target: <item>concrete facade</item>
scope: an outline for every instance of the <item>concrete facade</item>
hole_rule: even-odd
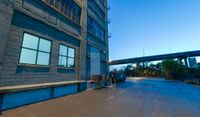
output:
[[[90,65],[92,61],[88,61],[90,58],[90,48],[95,48],[99,50],[100,56],[100,66],[96,66],[100,69],[100,74],[106,76],[108,73],[108,66],[107,62],[108,58],[108,42],[107,9],[107,1],[101,2],[104,0],[92,0],[92,1],[96,3],[93,7],[90,3],[89,5],[90,0],[71,0],[81,9],[80,20],[79,24],[71,18],[71,19],[64,14],[59,11],[60,7],[58,9],[49,3],[51,0],[37,0],[39,1],[31,0],[1,0],[0,3],[0,58],[0,87],[7,86],[23,85],[28,84],[47,83],[68,81],[72,81],[85,80],[90,79],[91,75],[90,71],[97,68],[91,68]],[[22,48],[23,39],[24,33],[28,33],[43,38],[50,40],[51,42],[50,64],[45,66],[41,65],[25,64],[21,64],[19,61]],[[71,68],[60,67],[58,66],[59,56],[59,45],[61,44],[66,45],[75,49],[75,67]],[[101,39],[96,35],[88,31],[88,17],[92,18],[104,31],[104,40]],[[103,19],[98,13],[100,9],[104,14]],[[99,9],[95,10],[97,6]]]

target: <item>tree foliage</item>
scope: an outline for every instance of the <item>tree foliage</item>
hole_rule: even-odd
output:
[[[132,65],[128,65],[125,69],[124,74],[125,72],[126,76],[130,76],[143,77],[159,77],[161,76],[161,72],[158,67],[158,65],[155,65],[151,64],[150,66],[142,67],[143,66],[133,67]]]
[[[187,68],[179,62],[175,60],[167,60],[163,61],[161,65],[162,67],[162,71],[164,75],[167,79],[178,80],[179,80],[183,79],[187,77]]]
[[[126,67],[124,72],[126,76],[134,76],[135,74],[134,67],[131,65],[127,65],[127,67]]]

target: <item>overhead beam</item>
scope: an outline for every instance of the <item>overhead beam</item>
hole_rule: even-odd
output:
[[[192,51],[184,52],[176,53],[166,54],[158,55],[150,56],[140,57],[125,59],[117,60],[109,61],[109,65],[113,65],[126,64],[132,63],[145,62],[157,61],[162,60],[171,59],[182,58],[186,58],[191,57],[200,56],[200,50],[196,51]]]

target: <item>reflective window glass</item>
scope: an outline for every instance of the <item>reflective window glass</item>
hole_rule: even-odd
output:
[[[50,54],[42,52],[38,52],[37,64],[42,65],[49,65]]]
[[[23,43],[23,47],[24,47],[32,49],[37,49],[38,48],[38,44],[39,38],[35,36],[25,33],[24,36]]]
[[[67,56],[67,47],[62,45],[60,45],[60,49],[59,54],[62,55]]]
[[[67,58],[62,56],[59,56],[59,66],[63,66],[66,67],[67,62]]]
[[[46,40],[44,39],[40,39],[39,48],[40,51],[49,52],[50,52],[51,48],[51,41]]]
[[[71,68],[75,66],[75,62],[74,64],[75,58],[75,49],[62,45],[60,45],[59,60],[58,65],[63,67],[67,67]],[[68,53],[67,51],[68,49]]]
[[[50,41],[43,39],[40,38],[36,36],[34,36],[30,34],[25,33],[24,35],[23,42],[21,50],[21,53],[19,63],[28,64],[46,65],[49,65],[50,58],[51,46],[51,41]]]
[[[24,63],[35,64],[36,58],[36,56],[37,52],[33,50],[26,49],[22,48],[20,59],[20,63]]]
[[[72,58],[68,58],[68,64],[67,62],[68,67],[74,67],[74,59]]]
[[[69,48],[68,51],[68,56],[71,57],[75,57],[75,50],[73,48]]]

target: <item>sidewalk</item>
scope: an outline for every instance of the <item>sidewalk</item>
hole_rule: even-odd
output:
[[[118,84],[116,88],[106,88],[98,90],[91,90],[81,93],[43,102],[22,107],[12,110],[4,111],[1,117],[199,117],[200,113],[200,88],[190,85],[182,83],[177,82],[160,80],[138,79],[130,79],[124,83]]]

